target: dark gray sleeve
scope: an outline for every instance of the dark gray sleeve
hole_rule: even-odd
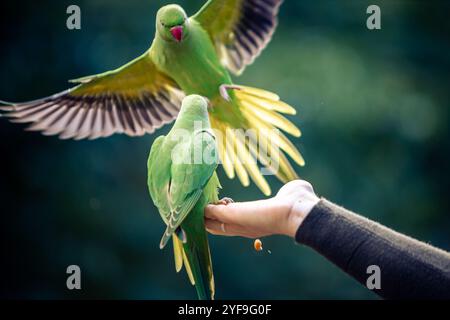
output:
[[[367,273],[367,268],[372,265],[378,266],[381,272],[380,283],[382,289],[373,289],[379,296],[389,299],[450,299],[450,254],[446,252],[398,233],[381,225],[338,206],[326,200],[322,199],[312,210],[300,226],[296,234],[296,241],[312,248],[365,286],[368,278],[374,273]]]

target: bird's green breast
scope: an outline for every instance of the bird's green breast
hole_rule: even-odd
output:
[[[189,27],[189,31],[185,39],[181,43],[172,42],[168,42],[156,36],[151,52],[152,58],[159,69],[174,79],[186,94],[199,94],[207,97],[213,100],[219,93],[219,86],[223,84],[230,84],[231,80],[228,72],[221,64],[211,39],[207,33],[196,21],[191,19]]]

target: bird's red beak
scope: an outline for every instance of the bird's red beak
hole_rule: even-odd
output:
[[[183,27],[181,26],[176,26],[172,28],[171,27],[170,31],[172,35],[177,42],[180,42],[182,40],[183,34]]]

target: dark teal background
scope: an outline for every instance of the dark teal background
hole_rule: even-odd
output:
[[[303,137],[295,142],[305,156],[307,167],[297,169],[300,176],[311,182],[319,195],[402,232],[445,249],[450,250],[449,159],[449,133],[450,2],[405,0],[385,1],[286,0],[281,9],[279,27],[271,43],[261,56],[236,82],[275,91],[298,110],[298,115],[291,118],[303,130]],[[132,139],[121,135],[95,141],[64,141],[23,131],[23,127],[0,119],[0,139],[1,281],[1,296],[7,298],[56,298],[195,299],[196,295],[184,273],[175,274],[171,249],[160,251],[158,247],[163,225],[148,195],[146,183],[146,159],[153,139],[170,128],[164,128],[155,135]],[[158,8],[168,2],[148,0],[31,1],[2,1],[1,8],[0,99],[22,101],[44,96],[69,88],[66,80],[115,68],[144,52],[151,43],[154,32],[154,17]],[[255,253],[250,239],[210,237],[218,299],[375,299],[374,295],[313,251],[283,237],[264,238],[264,246],[273,253]],[[221,168],[219,172],[224,188],[222,194],[240,201],[263,198],[253,185],[245,190],[237,180],[226,180]],[[66,266],[78,264],[82,271],[82,291],[75,292],[66,290]],[[66,30],[66,7],[77,3],[82,9],[82,31]],[[368,4],[378,4],[382,11],[382,30],[370,31],[365,27]],[[191,14],[202,5],[202,1],[179,1]],[[276,191],[282,185],[271,176],[270,183]]]

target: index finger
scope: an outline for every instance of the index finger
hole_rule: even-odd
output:
[[[269,204],[269,200],[259,200],[261,201],[256,201],[235,203],[231,203],[227,205],[208,205],[205,210],[205,215],[207,218],[217,220],[225,223],[232,224],[244,224],[247,220],[252,218],[256,215],[260,216],[262,214],[266,211],[271,209],[271,206]]]
[[[206,207],[205,210],[205,217],[211,219],[216,220],[227,223],[231,223],[231,221],[235,218],[233,218],[237,213],[238,209],[237,208],[238,203],[231,203],[227,205],[215,205],[211,204]]]

